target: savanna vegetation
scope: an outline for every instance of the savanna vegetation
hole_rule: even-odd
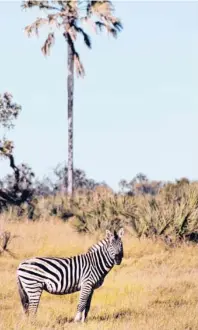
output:
[[[198,325],[197,311],[198,303],[198,289],[197,278],[198,260],[197,256],[198,250],[197,241],[198,184],[184,179],[171,183],[154,182],[150,181],[142,174],[137,175],[131,182],[121,181],[119,193],[115,193],[104,183],[98,183],[88,179],[83,171],[75,170],[75,182],[76,186],[72,209],[69,200],[61,190],[61,185],[67,170],[60,166],[55,169],[57,177],[54,183],[47,179],[42,182],[32,178],[31,190],[33,196],[31,200],[32,210],[30,215],[28,202],[21,203],[16,205],[5,202],[6,206],[2,208],[0,216],[1,231],[0,250],[0,293],[1,297],[0,314],[0,329],[27,330],[75,329],[79,327],[91,329],[162,329],[176,329],[180,330],[197,329]],[[20,261],[26,258],[34,256],[69,256],[84,252],[94,243],[104,236],[106,228],[116,228],[125,227],[124,246],[124,258],[121,266],[115,266],[106,279],[102,287],[95,291],[87,325],[77,325],[72,322],[76,311],[78,294],[62,296],[53,296],[46,293],[42,295],[37,317],[33,323],[26,320],[23,314],[16,285],[16,269]],[[6,179],[3,187],[9,187]],[[6,178],[12,182],[15,177]]]
[[[128,226],[132,235],[136,237],[160,237],[169,242],[181,240],[197,240],[198,192],[198,182],[191,182],[185,177],[173,183],[150,181],[145,175],[140,173],[130,181],[120,180],[120,192],[115,192],[104,182],[100,182],[87,178],[85,172],[79,169],[74,169],[73,178],[74,195],[72,205],[69,197],[63,188],[68,185],[67,177],[68,167],[58,165],[54,170],[54,176],[53,181],[46,177],[42,181],[37,179],[34,173],[27,164],[15,164],[13,143],[4,136],[0,142],[0,157],[5,159],[13,170],[13,174],[1,179],[0,184],[0,214],[9,214],[9,218],[21,221],[26,218],[30,221],[46,220],[50,217],[57,217],[64,221],[70,221],[77,231],[93,233],[97,230],[112,229],[121,226]],[[4,93],[0,98],[0,125],[9,129],[14,128],[14,121],[18,116],[22,107],[13,100],[12,94]]]
[[[121,266],[116,266],[108,275],[102,287],[96,290],[93,299],[88,321],[85,325],[77,325],[72,322],[76,312],[78,293],[64,296],[56,296],[45,293],[42,295],[35,323],[28,322],[23,314],[16,286],[16,268],[21,260],[31,256],[65,256],[77,254],[85,251],[104,234],[98,231],[91,235],[78,233],[72,228],[70,223],[66,223],[56,217],[48,217],[48,221],[42,220],[34,222],[17,222],[12,216],[12,222],[8,215],[4,214],[1,218],[1,228],[12,233],[13,237],[7,247],[9,251],[4,251],[0,257],[0,329],[19,330],[33,330],[37,329],[48,330],[55,329],[59,330],[84,328],[89,329],[108,329],[163,330],[172,329],[183,330],[198,329],[197,309],[198,305],[198,289],[197,278],[198,260],[197,256],[198,250],[197,245],[184,243],[173,246],[167,245],[163,241],[146,238],[139,239],[132,236],[125,226],[124,245],[124,258]]]

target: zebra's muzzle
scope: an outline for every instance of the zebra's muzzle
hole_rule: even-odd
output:
[[[115,263],[116,265],[120,265],[122,261],[122,257],[116,256],[115,259]]]

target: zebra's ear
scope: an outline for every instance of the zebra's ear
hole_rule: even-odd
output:
[[[121,238],[124,234],[124,229],[122,227],[118,232],[118,236]]]
[[[109,240],[114,237],[114,234],[112,233],[110,232],[112,231],[106,230],[106,238]]]

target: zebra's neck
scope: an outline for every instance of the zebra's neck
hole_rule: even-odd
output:
[[[100,241],[89,248],[88,251],[89,252],[97,251],[98,250],[102,248],[100,247],[106,246],[108,242],[107,239],[104,239]]]
[[[100,276],[104,276],[111,270],[114,265],[114,261],[111,257],[109,253],[107,248],[108,246],[108,241],[105,239],[104,239],[91,247],[88,251],[89,254],[91,255],[93,266],[97,269]]]

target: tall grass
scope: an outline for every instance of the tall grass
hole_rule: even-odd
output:
[[[46,219],[33,222],[17,221],[9,215],[0,216],[1,230],[11,232],[13,237],[9,246],[12,255],[5,251],[0,256],[0,330],[37,330],[90,329],[104,329],[165,330],[169,329],[182,330],[198,329],[198,318],[197,314],[198,302],[198,284],[197,280],[198,268],[198,245],[184,243],[173,248],[167,245],[162,241],[145,238],[134,238],[127,229],[123,239],[124,247],[124,258],[122,264],[114,267],[105,280],[103,286],[95,291],[87,325],[76,325],[71,322],[75,316],[79,293],[63,296],[56,296],[44,293],[41,298],[37,317],[34,323],[30,323],[23,315],[16,284],[16,269],[20,261],[26,258],[34,256],[69,256],[84,252],[104,234],[100,231],[90,234],[80,234],[75,231],[71,223],[66,223],[56,217],[48,216],[48,222]]]

